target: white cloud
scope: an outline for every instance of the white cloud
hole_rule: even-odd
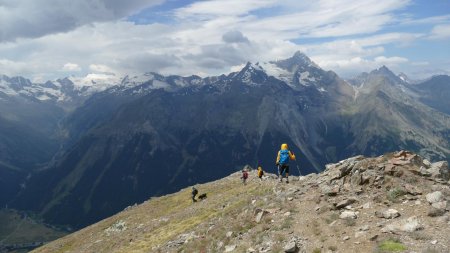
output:
[[[448,23],[450,20],[450,15],[441,15],[439,16],[435,16],[418,19],[408,18],[402,21],[401,24],[406,25],[416,25],[429,24],[433,24]]]
[[[284,14],[257,20],[248,24],[243,24],[242,31],[252,37],[258,34],[266,38],[275,34],[281,36],[282,39],[292,39],[306,37],[335,37],[371,33],[380,30],[383,26],[387,25],[396,20],[391,11],[405,7],[409,4],[410,0],[392,1],[386,1],[368,0],[355,2],[350,0],[344,1],[322,0],[316,3],[306,6],[300,11],[295,10]],[[253,31],[250,33],[245,29]]]
[[[396,65],[402,63],[408,62],[409,60],[405,58],[401,57],[397,57],[397,56],[392,57],[378,56],[379,57],[375,57],[374,61],[379,64],[386,65]]]
[[[249,43],[249,42],[248,38],[243,35],[240,31],[233,30],[225,33],[222,36],[222,40],[227,43]]]
[[[250,13],[249,12],[257,9],[270,7],[276,5],[278,1],[274,0],[248,0],[244,1],[240,0],[212,0],[208,1],[201,1],[193,3],[186,7],[178,9],[176,12],[176,16],[183,19],[187,18],[202,19],[209,18],[213,18],[219,16],[237,16]]]
[[[94,72],[107,73],[111,73],[115,71],[111,68],[105,65],[99,64],[90,64],[89,67],[90,70]]]
[[[18,38],[34,38],[54,33],[69,31],[86,24],[91,24],[95,22],[102,22],[116,20],[136,12],[143,8],[162,3],[164,0],[129,0],[125,1],[119,0],[19,0],[2,0],[0,3],[0,42],[5,41],[12,41]]]
[[[406,58],[389,51],[388,47],[407,47],[428,36],[419,32],[409,33],[396,31],[395,24],[408,25],[396,13],[410,4],[410,0],[389,1],[369,0],[351,1],[320,0],[312,4],[294,0],[277,1],[273,0],[208,0],[195,2],[185,7],[167,12],[171,22],[136,25],[121,18],[136,12],[147,6],[158,4],[164,0],[134,0],[130,1],[86,0],[75,1],[63,0],[25,0],[21,1],[3,0],[7,5],[0,9],[0,68],[3,73],[11,75],[23,75],[56,78],[61,67],[67,71],[79,71],[80,75],[97,75],[101,78],[115,72],[116,76],[152,71],[164,74],[175,74],[188,75],[192,74],[211,75],[225,73],[249,61],[267,61],[290,57],[295,51],[300,50],[306,53],[323,68],[335,70],[340,74],[361,71],[367,71],[382,64],[399,65],[414,64]],[[420,21],[426,23],[444,21],[448,16],[440,16]],[[21,15],[27,23],[32,23],[28,31],[24,25],[16,22]],[[436,36],[446,31],[440,25],[435,27]],[[320,38],[327,42],[317,42],[314,38]],[[383,29],[387,27],[393,32],[386,33]],[[41,11],[33,14],[32,9]],[[49,6],[44,9],[38,5]],[[408,16],[407,22],[413,22]]]
[[[431,39],[443,39],[450,38],[450,24],[442,24],[444,25],[440,25],[434,26],[429,37]]]
[[[78,64],[67,62],[69,63],[64,64],[64,65],[62,69],[62,70],[67,71],[81,71],[81,69],[79,65]]]

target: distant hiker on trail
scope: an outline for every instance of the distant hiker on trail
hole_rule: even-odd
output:
[[[241,178],[243,182],[243,184],[246,184],[246,181],[248,177],[248,173],[247,170],[243,169],[245,170],[242,170],[242,177]]]
[[[276,164],[278,167],[278,175],[280,182],[282,182],[283,172],[285,172],[286,178],[286,183],[289,183],[289,178],[288,180],[289,172],[289,160],[296,160],[295,156],[292,152],[288,150],[288,145],[286,144],[282,144],[277,156]]]
[[[262,165],[258,165],[258,167],[257,174],[259,179],[262,180],[262,176],[264,175],[264,172],[261,166]]]
[[[199,200],[203,200],[207,198],[207,193],[202,193],[204,194],[200,194],[198,198]]]
[[[195,202],[197,201],[195,198],[198,193],[198,191],[193,185],[192,189],[192,193],[191,191],[192,195],[192,201]]]

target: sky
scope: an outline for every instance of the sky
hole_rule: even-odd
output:
[[[450,74],[450,0],[318,0],[314,1],[284,0],[126,0],[0,0],[0,74],[11,76],[24,76],[36,82],[42,82],[68,76],[96,78],[104,78],[153,72],[165,74],[212,76],[239,70],[246,62],[264,62],[288,58],[298,51],[303,52],[322,68],[334,71],[346,79],[385,65],[396,73],[402,72],[414,79],[422,79],[438,74]]]

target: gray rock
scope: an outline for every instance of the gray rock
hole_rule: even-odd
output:
[[[433,202],[432,207],[433,207],[437,209],[439,209],[444,210],[444,211],[449,209],[448,201],[442,201],[434,203]]]
[[[339,186],[332,186],[334,187],[325,184],[321,184],[320,187],[322,194],[329,196],[336,196],[340,191]]]
[[[114,233],[119,233],[123,231],[127,230],[126,222],[122,220],[121,220],[116,221],[116,222],[106,229],[104,231],[108,236]]]
[[[388,209],[381,212],[377,211],[375,213],[376,216],[380,218],[391,219],[395,218],[400,216],[400,214],[397,210],[393,209]]]
[[[266,211],[267,210],[261,210],[256,214],[255,221],[258,223],[260,223],[264,215],[265,215],[270,212]]]
[[[237,246],[235,245],[228,245],[226,246],[225,247],[225,252],[231,252],[235,250]]]
[[[336,168],[339,164],[335,163],[337,164],[327,164],[326,163],[324,172],[329,172],[327,171],[332,170]]]
[[[234,232],[230,231],[226,233],[226,237],[228,238],[232,236],[234,234],[232,233]]]
[[[360,170],[356,170],[351,177],[351,183],[353,186],[357,186],[362,184],[362,176],[360,172],[358,171]]]
[[[346,237],[343,237],[344,242],[345,241],[350,239],[350,237],[348,236],[344,236]]]
[[[421,195],[422,193],[422,191],[421,191],[416,187],[410,184],[405,184],[404,186],[404,190],[408,193],[415,196],[417,195]]]
[[[447,181],[450,179],[450,172],[447,161],[442,161],[434,163],[432,163],[430,168],[429,171],[432,175],[433,178],[439,178],[444,180]]]
[[[427,215],[431,217],[436,217],[441,216],[445,214],[445,210],[432,207],[431,206],[427,214]]]
[[[255,170],[249,165],[245,165],[243,168],[243,170],[250,171]]]
[[[340,202],[336,205],[336,208],[339,209],[343,208],[356,202],[357,200],[353,198],[350,198],[346,199]]]
[[[362,207],[364,209],[369,209],[371,207],[372,203],[370,202],[365,203]]]
[[[342,219],[357,219],[359,212],[349,211],[345,211],[341,213],[339,217]]]
[[[439,191],[435,191],[435,192],[427,194],[426,196],[426,200],[431,204],[435,203],[440,202],[443,200],[443,194]]]
[[[412,216],[412,217],[394,222],[381,229],[382,233],[399,232],[413,232],[423,228],[423,226],[420,222],[416,216]]]
[[[430,171],[425,168],[426,167],[421,166],[419,170],[419,175],[426,177],[430,177],[432,174]]]
[[[247,253],[254,253],[257,251],[253,248],[251,247],[247,249]]]
[[[283,249],[285,250],[283,251],[289,253],[293,252],[297,252],[298,247],[297,246],[295,241],[291,241],[285,245]]]
[[[432,165],[430,161],[426,159],[425,160],[424,158],[423,163],[426,167],[430,167]]]

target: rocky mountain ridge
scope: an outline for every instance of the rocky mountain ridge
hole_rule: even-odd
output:
[[[449,233],[450,229],[450,173],[447,161],[432,163],[407,150],[371,158],[357,156],[332,164],[328,164],[322,173],[290,178],[289,184],[279,182],[268,170],[262,180],[256,178],[256,172],[251,171],[247,185],[240,181],[241,172],[237,172],[220,180],[196,186],[201,193],[207,193],[207,199],[194,203],[190,200],[190,187],[166,196],[151,199],[139,205],[133,205],[111,217],[37,249],[33,252],[244,252],[434,252],[448,252],[450,247]]]

